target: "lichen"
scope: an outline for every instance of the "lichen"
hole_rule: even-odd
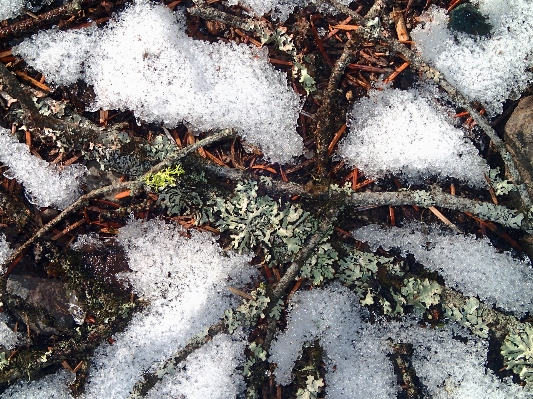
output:
[[[181,165],[178,164],[172,168],[170,167],[165,168],[155,173],[149,174],[143,177],[143,181],[145,185],[157,192],[161,191],[165,188],[169,186],[176,186],[176,178],[180,176],[185,172]]]
[[[280,262],[286,262],[291,260],[293,255],[300,251],[309,236],[318,229],[319,222],[308,212],[303,210],[298,204],[282,205],[268,196],[259,196],[257,184],[252,181],[244,184],[239,182],[233,196],[226,200],[218,197],[212,201],[212,213],[220,216],[215,225],[222,231],[230,231],[230,236],[232,240],[231,247],[240,253],[250,252],[259,247],[264,249],[264,262],[271,265]]]
[[[246,300],[238,307],[235,310],[231,309],[226,310],[224,314],[224,320],[229,332],[232,333],[237,328],[241,326],[250,326],[255,325],[260,318],[264,318],[265,316],[264,312],[270,303],[270,299],[266,294],[266,285],[262,283],[258,288],[250,293],[251,299]]]
[[[404,281],[404,285],[401,289],[401,293],[406,299],[408,304],[420,308],[429,308],[430,306],[438,304],[440,300],[440,295],[442,291],[442,287],[436,282],[426,278],[422,280],[415,278],[409,278]]]
[[[479,300],[473,297],[469,297],[463,307],[459,308],[451,304],[447,304],[444,308],[445,312],[445,316],[456,321],[460,324],[470,329],[475,334],[483,338],[488,338],[489,327],[487,325],[484,321],[482,315],[482,311]]]
[[[168,186],[162,189],[158,194],[158,204],[164,208],[169,215],[188,215],[195,216],[199,225],[203,222],[212,220],[212,212],[210,207],[205,206],[207,199],[199,193],[209,193],[213,187],[209,185],[204,172],[197,172],[188,168],[186,174],[176,181],[174,186]]]
[[[515,373],[519,375],[520,379],[526,382],[526,383],[530,388],[533,383],[533,326],[530,324],[526,324],[521,328],[507,336],[504,341],[501,348],[501,353],[504,358],[504,363],[507,370],[511,370]]]
[[[338,259],[338,252],[332,247],[330,243],[323,241],[313,252],[311,256],[307,260],[301,270],[300,275],[302,277],[311,279],[312,284],[316,286],[320,285],[325,279],[331,279],[334,277],[335,271],[332,266]]]
[[[306,382],[306,389],[299,388],[296,394],[296,399],[317,399],[318,395],[322,390],[324,383],[322,378],[315,379],[315,376],[309,375]]]

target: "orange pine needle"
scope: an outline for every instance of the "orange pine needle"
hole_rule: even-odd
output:
[[[399,74],[405,70],[410,66],[410,62],[406,61],[392,73],[389,77],[384,80],[384,83],[388,83],[394,80]]]
[[[346,129],[347,125],[345,124],[343,124],[341,128],[336,132],[331,142],[328,147],[328,157],[331,156],[332,153],[336,145],[344,133]]]
[[[49,92],[52,90],[46,85],[31,77],[20,71],[15,71],[15,74],[23,79],[29,82],[42,90]]]
[[[128,197],[131,195],[131,190],[127,190],[125,191],[124,191],[115,195],[114,198],[116,199],[120,199]]]
[[[259,165],[254,165],[253,164],[252,169],[256,169],[265,170],[272,173],[273,174],[277,174],[277,171],[274,169],[270,167],[263,165],[257,164]]]
[[[354,31],[359,29],[361,27],[357,25],[350,25],[340,24],[332,27],[333,29],[349,31]]]

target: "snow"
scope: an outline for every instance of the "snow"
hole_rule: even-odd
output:
[[[484,173],[488,173],[488,167],[471,142],[464,137],[463,131],[453,126],[451,118],[446,116],[447,109],[437,106],[430,90],[422,91],[415,89],[404,91],[387,87],[381,89],[370,90],[368,96],[355,103],[347,118],[349,131],[345,138],[339,145],[337,153],[348,165],[360,168],[368,178],[379,178],[388,173],[396,174],[410,183],[420,183],[426,178],[434,176],[443,179],[448,176],[462,180],[476,187],[486,187]]]
[[[284,22],[294,10],[297,7],[302,8],[310,5],[315,4],[320,12],[334,14],[339,13],[335,8],[321,1],[307,0],[228,0],[224,1],[229,5],[241,4],[246,9],[250,9],[254,12],[250,13],[258,16],[262,16],[268,13],[271,13],[272,19]],[[347,6],[352,2],[349,0],[340,0],[339,3]]]
[[[67,370],[62,370],[54,374],[49,375],[35,381],[20,381],[7,389],[1,396],[2,399],[74,399],[70,392],[69,386],[75,379],[75,374],[65,371]]]
[[[10,18],[14,18],[22,14],[26,8],[32,11],[37,11],[43,5],[52,3],[53,0],[46,0],[34,1],[35,4],[38,4],[38,6],[34,6],[30,1],[26,0],[0,0],[0,22]]]
[[[111,345],[105,343],[96,349],[86,388],[86,398],[125,398],[145,370],[153,370],[161,362],[186,345],[187,341],[219,320],[225,309],[238,305],[238,299],[228,290],[228,286],[241,288],[255,272],[249,265],[249,257],[235,254],[225,254],[218,245],[211,234],[192,231],[190,239],[185,237],[185,231],[180,227],[157,220],[146,222],[131,220],[127,225],[119,230],[118,240],[126,252],[131,272],[123,274],[135,292],[149,302],[148,308],[135,315],[125,331],[114,336],[115,342]],[[227,359],[226,365],[220,364],[220,379],[232,367],[235,361]],[[236,351],[239,344],[220,343],[220,350]],[[221,380],[210,380],[202,377],[202,384],[222,384]],[[186,373],[178,377],[178,382],[190,379],[190,375]],[[213,356],[201,352],[198,358]],[[240,386],[237,378],[235,390]]]
[[[425,23],[412,31],[411,35],[421,56],[439,70],[445,78],[471,99],[480,101],[491,116],[502,112],[502,104],[508,99],[518,99],[520,94],[533,79],[533,75],[529,69],[532,65],[533,47],[524,44],[533,42],[533,3],[528,0],[477,0],[471,2],[479,5],[479,9],[489,20],[493,28],[489,38],[472,36],[464,33],[452,32],[447,29],[448,17],[445,10],[432,6],[424,16]]]
[[[166,375],[149,393],[145,398],[149,399],[172,398],[197,399],[224,399],[235,398],[244,392],[246,386],[242,375],[242,371],[237,369],[245,360],[244,352],[247,345],[246,339],[234,337],[224,334],[220,334],[192,354],[184,361],[178,365],[178,371],[172,376]],[[208,378],[198,378],[198,376],[208,376]]]
[[[13,18],[21,14],[26,3],[26,0],[0,0],[0,19],[1,21],[5,20],[9,18]]]
[[[26,145],[18,142],[9,130],[0,127],[0,162],[10,168],[3,175],[10,179],[15,179],[24,186],[26,195],[29,201],[39,207],[52,207],[63,210],[81,195],[80,182],[81,178],[86,172],[86,168],[81,165],[71,165],[63,168],[47,162],[32,155]]]
[[[445,280],[447,286],[458,290],[468,296],[476,296],[487,304],[494,304],[508,311],[515,312],[519,317],[533,310],[533,270],[529,261],[514,259],[509,252],[498,253],[487,238],[477,239],[473,236],[466,236],[445,231],[435,227],[426,226],[420,223],[413,223],[405,227],[395,227],[384,229],[377,225],[368,225],[353,232],[354,239],[367,242],[374,251],[379,247],[384,249],[399,248],[404,256],[409,253],[414,255],[415,259],[429,270],[438,272]]]
[[[8,317],[4,314],[0,312],[0,345],[4,348],[9,350],[14,349],[19,342],[20,338],[21,338],[20,333],[14,331],[5,323],[8,321]]]
[[[6,240],[5,236],[2,232],[0,235],[0,264],[3,264],[11,255],[13,251],[10,247],[8,242]]]
[[[396,380],[392,365],[386,356],[389,351],[386,341],[375,338],[372,325],[361,322],[360,311],[356,295],[344,287],[335,284],[327,288],[296,292],[292,299],[286,331],[278,334],[271,346],[269,361],[278,365],[274,371],[277,383],[287,386],[292,380],[292,372],[296,359],[302,354],[303,346],[318,339],[325,352],[327,373],[325,377],[327,399],[346,398],[396,398]]]
[[[275,162],[286,163],[303,152],[303,139],[295,132],[301,104],[300,98],[287,84],[287,77],[269,64],[266,50],[244,45],[205,42],[192,39],[185,34],[185,24],[180,14],[173,14],[165,5],[155,5],[145,1],[137,1],[102,29],[91,28],[83,30],[62,32],[56,29],[39,33],[13,49],[13,53],[20,55],[32,66],[45,74],[48,80],[59,85],[67,85],[83,79],[94,88],[96,97],[91,109],[133,109],[137,118],[150,122],[162,122],[168,126],[175,126],[184,121],[203,131],[233,127],[249,143],[261,148],[266,157]]]

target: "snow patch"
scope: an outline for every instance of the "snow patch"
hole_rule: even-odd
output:
[[[187,341],[219,320],[225,309],[238,305],[238,299],[228,290],[228,286],[241,287],[255,272],[248,264],[249,257],[223,252],[211,234],[192,231],[190,239],[185,237],[185,232],[181,227],[158,220],[146,222],[132,220],[119,231],[118,240],[125,250],[132,272],[122,274],[130,283],[134,291],[149,302],[148,308],[135,315],[124,332],[116,335],[113,345],[105,343],[96,349],[86,388],[87,398],[126,398],[136,382],[146,370],[154,371],[158,364],[186,345]],[[206,385],[205,376],[199,375]],[[180,378],[189,378],[187,373]]]
[[[336,284],[326,288],[303,292],[299,291],[293,296],[286,330],[278,335],[271,345],[269,361],[278,364],[274,372],[278,384],[287,385],[292,381],[292,370],[305,345],[318,339],[325,353],[327,373],[325,377],[327,399],[344,398],[392,398],[396,396],[396,380],[391,362],[386,356],[389,351],[386,342],[374,337],[373,325],[361,322],[358,300],[355,294],[344,287]]]
[[[484,173],[488,173],[488,167],[471,142],[464,137],[463,131],[453,126],[451,119],[444,115],[445,109],[438,109],[434,99],[430,101],[428,93],[424,94],[414,89],[405,91],[388,87],[381,90],[370,90],[369,95],[356,103],[348,116],[349,133],[340,144],[337,153],[350,166],[358,167],[370,178],[382,177],[387,173],[396,174],[411,183],[421,183],[425,178],[436,176],[442,179],[448,176],[463,180],[476,187],[486,187]]]
[[[419,223],[413,223],[405,227],[395,227],[384,229],[377,225],[365,226],[353,232],[354,239],[368,242],[373,251],[380,247],[384,249],[399,248],[404,256],[409,253],[429,270],[438,272],[445,280],[447,286],[458,290],[467,296],[475,296],[489,304],[494,304],[506,310],[514,312],[520,316],[533,310],[533,270],[529,261],[514,259],[509,252],[500,253],[493,247],[488,239],[477,239],[473,236],[465,236],[445,231],[435,227],[429,227]]]
[[[80,181],[87,169],[81,165],[71,165],[63,168],[47,162],[32,155],[26,145],[20,142],[6,129],[0,127],[0,162],[10,168],[3,175],[10,179],[15,179],[24,185],[26,196],[31,203],[41,207],[52,207],[63,210],[77,199],[81,195]]]
[[[520,94],[533,79],[533,74],[527,69],[532,66],[533,48],[526,44],[533,42],[533,3],[528,0],[477,0],[471,2],[478,4],[480,12],[488,17],[492,30],[489,38],[472,36],[461,32],[450,31],[447,27],[449,17],[444,9],[432,6],[424,16],[425,23],[412,30],[411,35],[422,57],[442,73],[447,80],[472,100],[480,101],[491,115],[500,114],[503,109],[502,104],[508,99],[518,99]]]

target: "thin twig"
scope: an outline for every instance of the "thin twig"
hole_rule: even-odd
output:
[[[88,0],[72,0],[64,5],[38,15],[36,18],[29,18],[6,27],[0,28],[0,40],[4,40],[10,38],[34,31],[41,27],[55,23],[61,18],[72,15],[74,15],[83,8],[86,8],[98,3],[100,1]]]
[[[204,345],[208,340],[221,333],[227,332],[227,329],[223,320],[209,327],[204,343],[197,339],[191,342],[175,353],[158,367],[159,372],[147,372],[139,379],[130,392],[131,392],[127,399],[138,399],[146,396],[146,395],[166,373],[160,370],[176,370],[178,365],[188,357],[192,353]]]
[[[334,128],[333,126],[335,112],[333,108],[337,94],[337,88],[347,66],[352,60],[355,41],[350,40],[344,45],[344,50],[341,56],[336,62],[331,73],[326,90],[323,95],[323,102],[316,114],[317,124],[314,134],[316,146],[317,170],[317,174],[320,179],[324,178],[327,174],[328,148],[332,138],[332,132],[338,131],[338,126]]]

